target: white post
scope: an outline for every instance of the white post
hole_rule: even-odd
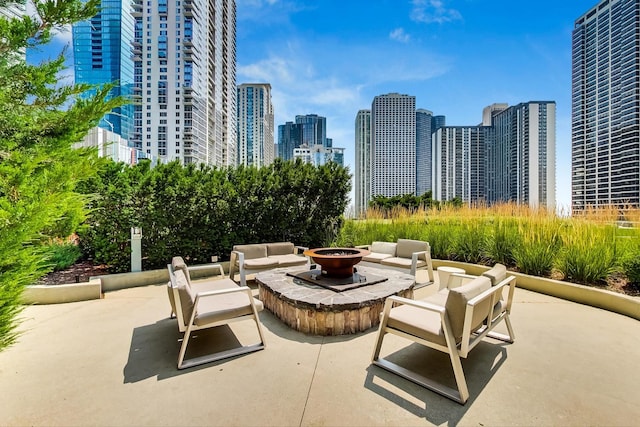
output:
[[[142,271],[141,241],[142,237],[142,228],[138,227],[131,227],[131,272],[137,272]]]

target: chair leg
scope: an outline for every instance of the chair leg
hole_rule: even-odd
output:
[[[183,338],[183,340],[179,354],[177,367],[181,370],[183,366],[183,362],[191,332],[191,325],[190,325],[185,332]]]
[[[451,361],[453,368],[455,378],[459,393],[460,403],[464,404],[469,398],[469,394],[463,370],[461,361],[459,355],[457,351],[449,352]]]
[[[383,329],[383,325],[381,324],[377,334],[376,343],[374,349],[374,351],[372,357],[372,361],[377,361],[381,350],[383,339],[386,334],[386,333]]]

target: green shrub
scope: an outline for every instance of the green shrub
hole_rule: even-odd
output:
[[[193,165],[183,166],[176,161],[151,168],[145,163],[131,167],[112,163],[100,171],[97,178],[85,183],[83,191],[94,195],[90,208],[92,213],[85,227],[78,232],[83,250],[96,261],[109,265],[112,271],[128,271],[130,267],[130,227],[142,227],[143,269],[163,268],[173,256],[180,255],[193,264],[209,262],[212,255],[222,260],[228,259],[233,245],[275,241],[290,241],[299,245],[312,247],[325,246],[336,239],[340,231],[350,189],[350,176],[347,169],[332,162],[319,167],[299,162],[285,162],[278,159],[272,165],[260,168],[246,167],[213,168]]]
[[[82,253],[80,247],[72,243],[53,243],[43,248],[45,258],[47,259],[46,263],[51,266],[52,270],[55,271],[65,270],[72,265],[81,257]]]
[[[478,263],[483,260],[485,237],[484,224],[480,221],[471,221],[467,219],[463,221],[457,229],[454,237],[452,246],[453,254],[453,259],[460,261],[471,263]]]

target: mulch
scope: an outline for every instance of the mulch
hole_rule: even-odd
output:
[[[41,278],[36,284],[41,285],[53,285],[88,282],[90,277],[108,274],[107,265],[95,265],[90,261],[81,261],[64,270],[52,272]]]

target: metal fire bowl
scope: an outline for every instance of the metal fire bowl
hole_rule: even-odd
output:
[[[313,261],[321,266],[322,274],[328,277],[344,278],[352,276],[354,272],[353,267],[361,261],[363,256],[370,254],[370,251],[364,249],[348,248],[317,248],[304,251],[304,255],[311,257]]]

